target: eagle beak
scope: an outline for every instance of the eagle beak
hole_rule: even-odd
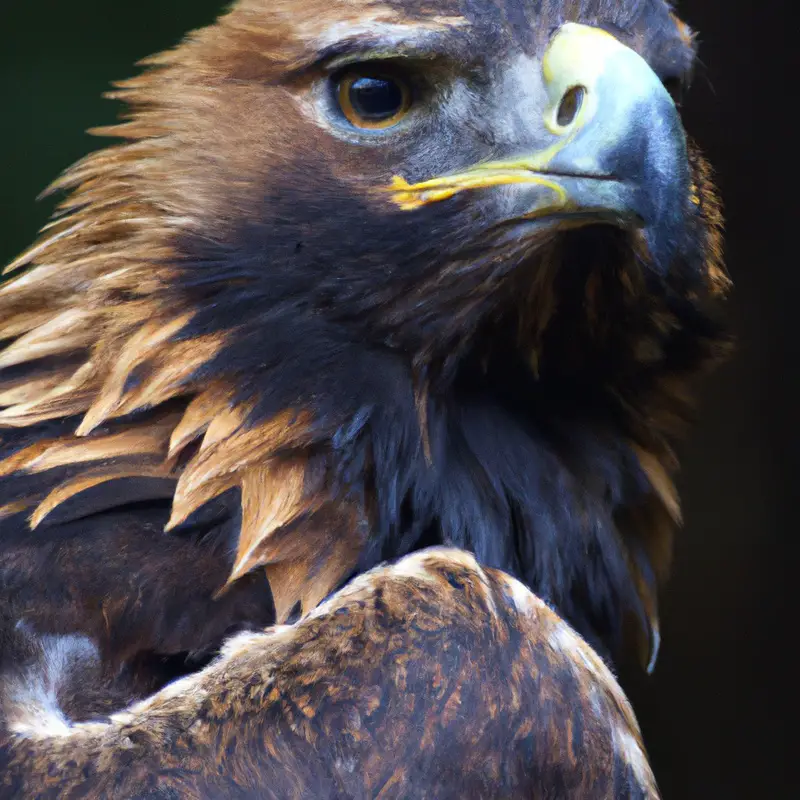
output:
[[[691,179],[684,130],[674,102],[655,73],[641,57],[605,31],[574,23],[563,24],[552,38],[541,63],[547,101],[542,120],[551,141],[544,149],[515,158],[482,163],[457,173],[410,185],[398,176],[391,187],[396,204],[408,210],[450,197],[464,190],[511,184],[534,184],[538,191],[524,196],[527,206],[520,216],[532,219],[544,217],[599,219],[659,231],[659,241],[673,242],[683,221],[685,205],[691,197]]]

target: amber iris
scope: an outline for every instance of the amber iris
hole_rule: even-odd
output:
[[[343,76],[338,83],[337,95],[339,104],[344,116],[353,126],[364,129],[381,129],[390,127],[398,123],[406,114],[410,106],[411,95],[407,85],[401,80],[395,77],[383,75],[372,75],[352,72]]]

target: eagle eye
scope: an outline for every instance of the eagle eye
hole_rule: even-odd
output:
[[[411,94],[408,84],[397,76],[378,73],[370,73],[351,71],[338,78],[336,90],[337,101],[343,115],[350,124],[359,129],[383,129],[391,127],[396,124],[405,116],[411,105]]]

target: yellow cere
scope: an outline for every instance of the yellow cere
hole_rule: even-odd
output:
[[[549,211],[566,207],[568,200],[566,190],[548,175],[548,168],[555,157],[570,144],[595,116],[597,111],[596,91],[599,80],[611,62],[627,52],[627,48],[605,31],[569,22],[564,25],[549,46],[542,63],[542,70],[549,101],[544,113],[544,125],[557,139],[544,149],[516,159],[494,161],[474,166],[460,173],[445,175],[410,185],[402,176],[395,176],[387,188],[396,204],[403,210],[413,210],[431,203],[447,199],[462,191],[512,184],[535,184],[552,190],[557,197],[547,207]],[[559,104],[567,91],[574,87],[583,87],[585,94],[576,118],[565,126],[558,125],[557,118]],[[541,207],[532,211],[533,217]]]

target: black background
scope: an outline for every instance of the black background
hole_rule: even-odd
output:
[[[686,525],[678,543],[674,576],[663,600],[664,647],[654,677],[631,689],[662,791],[667,799],[711,797],[762,798],[800,796],[800,782],[789,771],[789,720],[797,686],[796,627],[789,611],[790,541],[796,525],[795,498],[800,471],[797,443],[799,394],[794,376],[798,364],[797,307],[800,267],[791,239],[800,233],[796,192],[797,129],[790,120],[795,109],[797,59],[783,0],[684,0],[678,11],[701,35],[701,66],[685,106],[686,125],[714,162],[727,209],[729,267],[736,285],[729,316],[740,343],[736,359],[707,382],[703,392],[700,423],[683,452],[682,487]],[[110,81],[134,74],[133,61],[175,43],[186,30],[211,21],[221,6],[218,0],[39,0],[0,0],[0,265],[25,248],[49,214],[51,202],[34,203],[34,197],[65,167],[100,143],[81,131],[113,120],[119,109],[99,97]]]

